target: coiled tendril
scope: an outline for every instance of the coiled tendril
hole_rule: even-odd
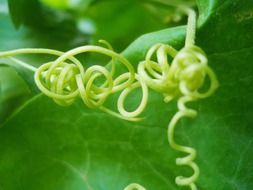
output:
[[[81,97],[84,103],[90,108],[97,108],[115,116],[127,120],[136,121],[140,119],[136,116],[140,115],[145,108],[148,97],[148,90],[146,85],[140,77],[135,72],[132,66],[127,59],[112,50],[97,46],[88,45],[73,49],[65,53],[58,51],[47,49],[22,49],[5,52],[0,53],[0,57],[7,57],[20,54],[35,53],[42,53],[51,54],[59,56],[55,61],[49,62],[41,65],[38,69],[34,68],[35,74],[35,82],[37,86],[41,91],[43,93],[54,100],[58,105],[67,106],[73,103],[77,97]],[[75,55],[87,52],[93,52],[102,54],[111,57],[113,61],[111,70],[99,65],[93,65],[85,70],[83,66],[79,60],[75,58]],[[125,98],[135,89],[140,87],[142,90],[142,98],[140,103],[134,111],[127,111],[124,106]],[[116,93],[121,91],[118,100],[118,113],[103,106],[109,95]],[[128,72],[127,72],[115,77],[115,61],[122,63],[127,68]],[[13,60],[19,63],[26,64],[14,58]],[[103,83],[95,80],[100,79],[104,77]],[[105,41],[101,41],[102,43],[106,43],[110,48],[109,44]]]
[[[176,164],[189,166],[193,170],[193,174],[189,177],[180,176],[176,177],[176,184],[180,186],[189,186],[192,190],[196,190],[197,188],[195,183],[199,175],[199,169],[194,160],[196,156],[196,149],[189,147],[180,145],[175,142],[174,133],[176,127],[179,120],[185,117],[193,118],[197,115],[196,111],[187,107],[186,103],[210,96],[214,92],[218,85],[216,77],[214,73],[207,63],[207,59],[203,50],[195,45],[196,15],[194,11],[183,7],[178,7],[181,11],[189,15],[186,35],[185,46],[179,51],[166,44],[156,44],[149,49],[146,55],[145,60],[140,62],[138,66],[138,71],[136,74],[130,62],[119,54],[115,52],[107,42],[100,41],[109,47],[107,48],[89,45],[76,48],[64,53],[59,51],[48,49],[22,49],[5,52],[0,53],[0,57],[9,57],[18,64],[35,72],[35,82],[41,92],[53,99],[58,104],[64,106],[72,104],[78,96],[90,108],[97,108],[108,113],[120,118],[135,121],[139,120],[138,116],[142,113],[146,106],[148,97],[148,87],[163,94],[165,103],[174,99],[178,100],[178,110],[171,120],[168,126],[168,140],[171,147],[176,150],[187,154],[187,156],[176,159]],[[93,52],[102,54],[112,58],[112,64],[111,69],[98,65],[94,65],[84,70],[82,63],[74,56],[88,52]],[[56,60],[43,64],[37,69],[17,59],[12,58],[12,56],[20,54],[36,53],[49,54],[59,56]],[[127,111],[124,106],[127,96],[136,88],[142,88],[142,98],[140,103],[134,111]],[[111,110],[103,105],[109,96],[120,91],[120,94],[117,103],[118,112]],[[128,71],[115,77],[115,60],[124,65]],[[132,183],[123,190],[145,190],[144,187],[136,183]],[[201,89],[208,77],[210,85],[206,92],[201,92]],[[173,59],[169,64],[169,57]]]
[[[145,107],[147,99],[147,88],[145,83],[140,79],[127,59],[111,50],[96,46],[85,46],[73,49],[61,55],[56,61],[45,64],[38,68],[35,74],[35,81],[38,87],[42,92],[55,100],[58,104],[65,105],[72,103],[77,96],[80,96],[85,104],[90,108],[98,108],[104,111],[124,119],[133,120],[139,119],[134,117],[139,115]],[[129,72],[119,75],[114,80],[114,70],[110,71],[105,67],[98,65],[91,66],[85,71],[82,65],[77,59],[73,59],[75,55],[87,52],[95,52],[109,56],[115,61],[116,60],[125,65]],[[143,94],[141,102],[137,109],[131,112],[126,111],[124,107],[124,101],[130,92],[137,87],[142,87]],[[119,114],[103,106],[109,95],[113,94],[122,90],[118,100],[118,108]],[[104,83],[97,84],[95,80],[102,76],[105,78]],[[67,60],[72,61],[72,64],[66,63]]]
[[[195,183],[199,175],[199,168],[194,161],[196,154],[196,150],[193,148],[177,144],[174,139],[174,132],[179,120],[185,117],[194,117],[198,114],[195,110],[188,108],[185,104],[191,101],[195,101],[201,98],[205,98],[211,95],[215,91],[218,86],[218,82],[214,73],[208,65],[206,56],[202,49],[195,45],[195,38],[196,16],[194,11],[185,9],[184,10],[189,14],[188,21],[186,38],[184,47],[179,51],[168,45],[164,44],[157,44],[150,48],[144,61],[140,62],[138,66],[138,73],[140,76],[150,88],[163,94],[165,103],[178,98],[178,110],[171,120],[168,126],[168,140],[171,147],[178,151],[188,154],[187,156],[176,159],[176,164],[189,166],[193,170],[193,174],[190,177],[178,176],[175,181],[178,186],[189,186],[193,190],[198,190]],[[209,89],[205,92],[200,92],[201,87],[205,84],[206,78],[209,78],[210,84]],[[136,189],[141,190],[143,187],[136,186],[133,188],[129,186],[129,190]],[[172,57],[172,63],[169,65],[168,56]],[[156,61],[151,59],[156,56]]]

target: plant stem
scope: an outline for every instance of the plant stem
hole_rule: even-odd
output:
[[[188,15],[189,15],[188,18],[187,28],[186,35],[185,46],[187,47],[191,46],[195,44],[196,27],[196,15],[195,11],[191,9],[187,9]]]

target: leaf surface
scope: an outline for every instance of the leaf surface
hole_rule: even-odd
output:
[[[177,187],[174,182],[175,175],[190,175],[191,171],[186,167],[179,167],[175,165],[175,158],[180,155],[170,148],[167,141],[166,129],[171,117],[176,111],[175,102],[168,104],[163,103],[161,95],[151,92],[148,108],[145,113],[146,118],[142,122],[134,123],[123,121],[103,113],[87,109],[79,99],[72,107],[60,107],[48,98],[42,95],[33,98],[14,115],[0,130],[0,174],[1,178],[0,185],[2,189],[13,190],[30,189],[45,190],[83,189],[92,190],[115,190],[122,189],[129,183],[136,182],[141,184],[150,190],[187,189]],[[251,63],[253,59],[253,37],[250,32],[253,28],[253,19],[252,15],[253,3],[249,0],[242,1],[238,0],[228,1],[200,1],[201,19],[196,42],[206,51],[210,65],[215,71],[219,79],[220,87],[214,95],[207,99],[189,104],[198,111],[198,116],[194,119],[183,119],[176,131],[176,138],[178,142],[197,148],[198,156],[196,161],[199,165],[201,173],[198,183],[199,189],[217,190],[246,190],[253,189],[253,161],[252,137],[253,133],[253,98],[252,100],[253,67]],[[132,44],[123,53],[135,66],[143,58],[147,49],[155,42],[169,43],[180,49],[184,40],[184,27],[177,27],[142,36]]]

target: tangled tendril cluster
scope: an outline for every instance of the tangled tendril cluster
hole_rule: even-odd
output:
[[[193,174],[189,177],[180,176],[176,177],[176,184],[180,186],[188,186],[193,190],[198,190],[195,183],[199,175],[199,168],[194,161],[197,151],[193,148],[181,145],[176,143],[174,135],[175,129],[179,120],[185,117],[193,118],[197,115],[196,111],[187,107],[186,103],[210,96],[216,90],[218,83],[215,74],[208,65],[208,61],[205,54],[202,49],[195,45],[196,15],[194,11],[188,9],[182,8],[183,11],[189,15],[186,35],[185,46],[179,51],[169,45],[160,43],[152,46],[148,51],[144,60],[139,63],[137,73],[135,73],[134,68],[125,57],[115,52],[107,42],[101,40],[108,48],[89,45],[76,48],[66,52],[62,52],[49,49],[22,49],[5,52],[0,53],[0,57],[10,57],[20,54],[43,53],[58,56],[56,60],[43,64],[37,69],[19,60],[11,58],[17,63],[31,70],[35,71],[35,82],[40,90],[46,95],[52,98],[58,105],[67,106],[73,103],[79,96],[89,108],[97,108],[115,116],[127,120],[136,121],[140,119],[138,116],[142,113],[146,106],[148,98],[148,88],[152,89],[163,94],[165,103],[173,100],[178,100],[178,110],[169,123],[168,128],[168,140],[171,147],[176,150],[187,154],[187,156],[176,159],[176,164],[189,166],[193,170]],[[87,52],[93,52],[109,56],[112,60],[111,69],[96,64],[86,69],[83,65],[76,57],[76,55]],[[125,108],[125,101],[129,94],[136,88],[141,88],[142,92],[142,98],[139,104],[134,111],[127,111]],[[120,94],[117,101],[117,112],[108,108],[104,104],[109,96],[116,93]],[[128,72],[116,75],[115,68],[115,61],[124,65]],[[136,183],[132,183],[123,190],[145,190],[144,187]],[[207,91],[203,92],[202,88],[208,82],[210,83]]]
[[[121,55],[113,51],[110,45],[104,41],[100,41],[106,44],[109,48],[89,45],[76,48],[64,53],[59,51],[47,49],[22,49],[5,52],[0,53],[0,57],[7,57],[12,55],[37,53],[45,53],[60,56],[54,61],[43,64],[38,68],[33,69],[35,72],[35,82],[40,91],[52,99],[58,104],[64,106],[70,105],[75,101],[77,97],[80,97],[89,108],[96,108],[120,118],[133,121],[137,121],[141,119],[136,116],[140,115],[143,111],[147,103],[148,95],[148,89],[145,83],[134,70],[133,66]],[[98,65],[93,65],[85,70],[81,62],[75,58],[76,55],[87,52],[94,52],[108,56],[112,58],[112,64],[111,69]],[[142,98],[139,105],[132,111],[126,111],[124,103],[128,95],[136,88],[142,88]],[[104,104],[109,96],[119,92],[120,94],[117,103],[118,113],[105,107]],[[117,61],[124,65],[128,71],[118,76],[115,76],[115,62]],[[15,61],[24,65],[26,64],[19,60],[13,59]]]
[[[190,96],[195,99],[207,97],[213,93],[217,85],[217,81],[214,73],[208,65],[207,63],[207,59],[203,51],[199,47],[195,46],[190,46],[184,48],[178,52],[173,48],[165,44],[157,44],[150,48],[146,56],[146,60],[141,62],[138,66],[138,74],[145,82],[150,88],[163,94],[165,102],[168,102],[172,100],[181,96]],[[203,85],[207,76],[210,78],[211,85],[208,91],[204,93],[199,92],[199,90]],[[157,61],[152,61],[151,58],[155,52],[156,53]],[[170,65],[168,59],[168,55],[174,59]]]
[[[205,98],[209,96],[214,92],[218,85],[216,77],[214,73],[207,63],[207,59],[203,51],[198,47],[194,45],[190,45],[185,47],[178,52],[173,48],[164,44],[157,44],[150,48],[146,56],[146,60],[140,63],[138,67],[138,74],[150,88],[163,94],[165,103],[178,98],[178,111],[171,120],[168,127],[168,139],[171,146],[173,149],[189,154],[182,158],[177,158],[176,163],[179,165],[186,165],[192,168],[193,172],[192,176],[188,177],[178,176],[176,179],[176,184],[183,186],[190,186],[192,190],[197,190],[195,183],[199,175],[199,169],[193,160],[196,158],[196,150],[190,147],[183,146],[176,143],[174,139],[174,131],[178,121],[184,117],[195,117],[198,113],[194,110],[190,109],[185,105],[187,102],[194,101],[201,98]],[[201,88],[204,84],[208,76],[210,83],[209,89],[205,92],[200,92]],[[168,61],[168,55],[173,58],[171,65]],[[155,56],[153,55],[156,54],[156,61],[150,59]]]
[[[55,102],[61,105],[68,105],[74,102],[75,98],[79,96],[89,108],[98,108],[104,111],[121,118],[129,120],[138,120],[137,116],[142,112],[145,107],[147,100],[147,86],[135,72],[131,64],[121,55],[116,53],[112,50],[96,46],[83,46],[64,53],[57,59],[53,62],[50,62],[39,67],[35,74],[35,81],[39,89],[45,94],[55,100]],[[97,65],[92,66],[85,70],[80,61],[73,57],[84,52],[96,52],[111,57],[113,61],[117,61],[123,64],[129,71],[114,78],[115,66],[113,62],[112,69],[110,70],[103,66]],[[141,87],[143,96],[139,106],[135,110],[130,112],[125,109],[124,102],[129,93],[134,89],[140,87]],[[110,95],[118,92],[121,91],[117,103],[119,114],[103,106],[104,103]],[[102,77],[105,79],[101,82],[95,80]],[[66,62],[71,60],[71,63]]]

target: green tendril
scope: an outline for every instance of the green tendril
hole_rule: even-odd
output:
[[[180,51],[175,50],[174,48],[166,44],[157,44],[150,48],[146,55],[146,59],[138,64],[138,74],[144,80],[148,87],[163,94],[165,103],[174,99],[178,99],[178,110],[171,120],[168,126],[168,140],[171,147],[176,150],[188,154],[187,156],[176,159],[176,165],[186,165],[192,169],[193,173],[190,177],[178,176],[175,181],[178,186],[189,186],[191,190],[197,190],[196,182],[200,173],[198,165],[194,162],[197,152],[194,148],[180,145],[175,142],[174,137],[175,129],[179,120],[185,117],[195,117],[198,113],[194,110],[186,107],[185,103],[192,101],[196,101],[201,98],[205,98],[213,94],[218,86],[218,81],[213,71],[208,65],[206,56],[202,49],[195,45],[196,15],[194,11],[192,10],[181,8],[189,15],[188,20],[185,45]],[[209,89],[205,92],[200,92],[201,87],[205,84],[206,78],[209,78],[210,84]],[[128,190],[138,189],[139,190],[144,189],[143,187],[138,185],[128,186]],[[171,65],[168,61],[168,55],[173,59]],[[155,54],[156,60],[151,59]]]
[[[130,184],[123,189],[125,190],[147,190],[145,188],[137,183],[132,183]]]
[[[121,55],[113,51],[111,46],[108,42],[101,40],[98,42],[105,44],[109,49],[97,46],[93,46],[89,45],[76,48],[64,53],[59,51],[48,49],[30,49],[32,48],[14,50],[0,53],[0,57],[9,57],[17,63],[17,64],[35,72],[35,82],[40,91],[52,99],[58,104],[62,106],[67,106],[72,104],[78,96],[80,97],[89,108],[97,108],[105,112],[122,119],[133,121],[139,121],[138,116],[142,113],[146,106],[148,98],[148,90],[146,85],[142,80],[135,72],[131,64]],[[87,52],[93,52],[105,55],[112,58],[112,66],[110,70],[105,67],[98,65],[91,66],[85,70],[81,62],[74,57],[78,54],[85,53]],[[21,54],[48,54],[58,56],[58,58],[54,61],[42,64],[38,69],[18,59],[11,57]],[[125,101],[130,93],[137,88],[142,88],[142,98],[139,106],[135,110],[130,112],[125,109]],[[121,91],[118,101],[118,113],[105,107],[103,105],[109,96]],[[128,71],[114,78],[115,72],[115,61],[122,63]],[[104,83],[100,84],[96,84],[96,79],[100,78],[104,76]]]
[[[37,86],[43,94],[51,98],[58,104],[62,106],[67,106],[73,103],[77,97],[81,98],[85,105],[92,109],[96,108],[107,113],[122,119],[133,121],[138,121],[142,118],[138,117],[144,110],[147,104],[148,98],[148,88],[163,94],[165,103],[173,100],[178,100],[178,110],[172,118],[168,126],[168,140],[171,147],[176,150],[187,154],[187,156],[176,159],[176,164],[181,166],[185,165],[191,168],[193,173],[190,177],[178,176],[175,181],[178,186],[189,186],[191,190],[197,190],[196,182],[200,173],[198,165],[194,162],[197,152],[194,148],[178,144],[175,140],[175,131],[178,121],[186,117],[192,118],[197,116],[197,111],[187,107],[186,103],[211,96],[218,86],[218,82],[214,73],[208,65],[208,61],[203,50],[195,45],[196,19],[196,13],[192,10],[181,5],[178,9],[188,15],[188,22],[186,32],[185,46],[179,51],[169,45],[160,43],[152,46],[148,51],[144,60],[139,63],[136,74],[133,67],[129,61],[121,55],[115,52],[109,43],[103,40],[98,41],[107,47],[88,45],[80,47],[64,52],[48,49],[20,49],[0,53],[0,58],[8,57],[21,66],[35,72],[34,79]],[[94,65],[86,69],[81,62],[75,57],[79,54],[91,52],[101,54],[111,58],[112,62],[110,70],[100,65]],[[56,60],[42,64],[38,69],[20,60],[12,57],[21,54],[48,54],[57,56]],[[142,99],[133,111],[126,111],[125,104],[127,98],[136,88],[140,88],[142,92]],[[110,95],[119,93],[117,104],[117,111],[111,110],[104,105]],[[144,187],[136,183],[131,183],[123,190],[145,190]],[[128,71],[116,76],[116,62],[123,64]],[[207,79],[210,84],[207,92],[200,92]],[[170,64],[168,57],[173,58]],[[174,6],[175,5],[166,3],[166,5]]]

